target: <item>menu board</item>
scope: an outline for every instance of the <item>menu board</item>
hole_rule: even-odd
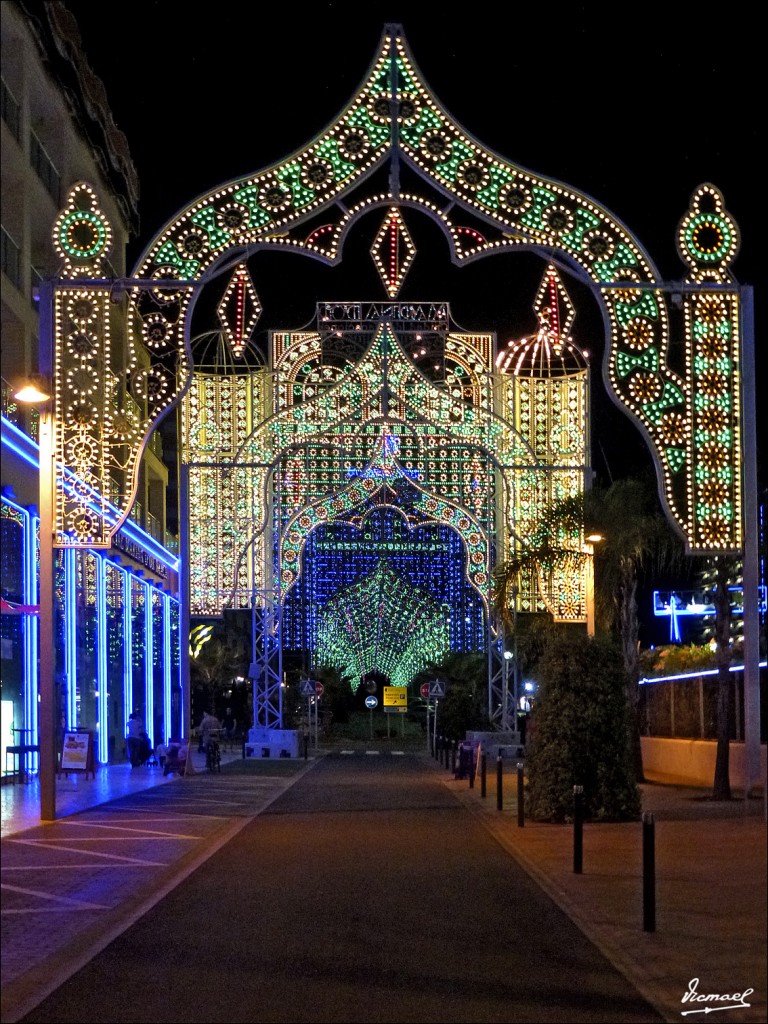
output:
[[[64,732],[61,755],[60,773],[81,772],[90,773],[95,776],[94,766],[93,735],[90,730],[73,730]]]

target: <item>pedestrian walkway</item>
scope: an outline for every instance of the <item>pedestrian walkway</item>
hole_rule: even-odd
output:
[[[435,767],[445,773],[445,783],[464,804],[480,816],[498,840],[607,957],[669,1021],[697,1020],[727,1003],[681,1001],[692,986],[699,995],[732,995],[754,990],[744,1001],[751,1004],[721,1013],[725,1022],[764,1022],[768,1019],[767,980],[766,820],[763,797],[712,802],[704,790],[650,783],[641,785],[643,810],[653,816],[655,863],[655,932],[644,931],[642,823],[584,823],[581,874],[574,872],[574,826],[518,820],[517,769],[512,761],[502,767],[502,807],[499,811],[496,759],[486,772],[485,798],[479,773],[473,778],[456,779],[449,765]]]
[[[667,1021],[696,1020],[717,1008],[726,1022],[764,1022],[766,1018],[766,824],[763,798],[715,804],[700,790],[654,784],[642,786],[643,808],[654,817],[656,873],[656,931],[643,930],[642,823],[584,824],[582,874],[573,871],[573,826],[519,821],[515,764],[503,765],[500,810],[494,764],[486,775],[485,796],[478,776],[472,786],[422,751],[416,756],[465,807],[477,815],[489,832]],[[36,783],[3,787],[3,998],[2,1021],[12,1024],[71,972],[73,949],[80,965],[145,912],[317,763],[315,751],[307,762],[264,762],[245,771],[239,753],[230,752],[222,775],[206,774],[202,755],[192,755],[197,774],[188,779],[163,778],[161,770],[114,767],[98,770],[96,780],[59,780],[56,791],[60,820],[41,827],[36,819]],[[408,761],[393,746],[340,750],[345,762]],[[55,866],[55,915],[42,913],[45,884],[53,884],[51,865]],[[735,997],[729,1002],[695,1001],[691,994]],[[104,866],[117,859],[125,869],[116,873]],[[137,900],[134,879],[139,876],[145,888]],[[509,893],[514,913],[526,914]],[[46,860],[50,850],[59,850],[55,863]]]

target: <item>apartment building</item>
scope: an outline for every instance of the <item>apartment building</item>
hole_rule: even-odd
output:
[[[102,82],[93,72],[83,51],[76,21],[64,4],[9,2],[0,3],[1,33],[0,116],[2,172],[0,239],[2,243],[0,366],[2,378],[2,463],[0,471],[0,588],[4,605],[0,622],[2,690],[2,772],[7,777],[22,769],[36,770],[35,752],[14,758],[5,752],[9,746],[36,746],[38,706],[37,681],[38,452],[37,441],[38,412],[13,398],[17,390],[38,369],[40,329],[38,307],[40,281],[56,277],[60,267],[51,239],[52,227],[72,185],[83,180],[93,185],[114,232],[110,271],[118,278],[126,275],[126,244],[138,231],[138,179],[125,136],[115,125]],[[159,742],[178,730],[181,701],[178,685],[178,565],[175,539],[166,531],[168,476],[159,435],[155,434],[142,460],[137,501],[109,550],[70,550],[56,555],[57,590],[56,651],[57,720],[65,727],[91,730],[98,762],[123,758],[126,717],[134,710],[141,712],[152,742]],[[112,348],[116,366],[122,360],[123,334],[117,325]]]

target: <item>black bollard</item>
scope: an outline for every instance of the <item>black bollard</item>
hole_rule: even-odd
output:
[[[471,745],[468,745],[468,771],[469,787],[470,789],[474,788],[475,765],[474,756],[474,751]]]
[[[458,745],[458,741],[454,740],[452,744],[452,758],[451,769],[455,777],[456,771],[457,753]]]
[[[573,873],[582,874],[583,862],[583,786],[576,785],[573,787],[574,797],[574,834],[573,857]]]
[[[307,760],[308,758],[308,748],[309,734],[306,732],[304,732],[303,735],[304,759]]]
[[[485,798],[487,794],[487,780],[486,776],[487,766],[487,758],[485,750],[483,749],[480,755],[480,765],[481,787],[481,797]]]
[[[445,748],[446,744],[445,737],[441,735],[439,738],[439,762],[442,767],[445,763]]]
[[[503,810],[503,755],[500,749],[497,758],[497,810]]]
[[[522,762],[517,762],[517,799],[518,807],[517,809],[518,827],[524,827],[524,766]]]
[[[643,931],[648,932],[655,932],[656,928],[655,870],[655,827],[653,814],[649,812],[644,812],[642,818],[643,854]]]

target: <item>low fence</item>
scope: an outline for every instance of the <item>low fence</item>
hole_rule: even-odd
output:
[[[640,688],[640,730],[643,735],[649,737],[683,738],[712,740],[717,738],[717,701],[718,683],[716,674],[706,672],[699,674],[692,673],[670,678],[646,680]],[[739,741],[744,739],[743,703],[744,699],[744,671],[732,671],[730,693],[731,715],[731,740]],[[762,738],[766,739],[766,670],[760,667]]]
[[[711,787],[713,783],[717,743],[713,740],[654,737],[642,736],[641,740],[644,774],[649,781],[661,781],[698,787]],[[731,787],[743,790],[745,775],[745,746],[743,742],[731,742],[729,746],[729,774]],[[760,779],[766,780],[766,744],[761,744]]]

